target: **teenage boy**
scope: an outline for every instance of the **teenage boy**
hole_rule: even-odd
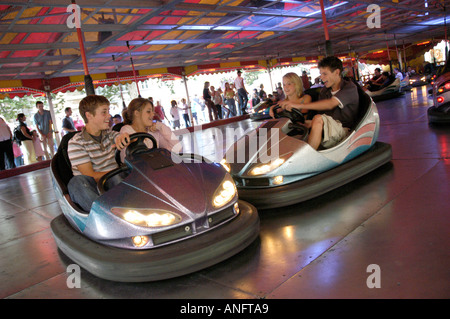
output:
[[[79,111],[86,125],[81,132],[75,134],[70,140],[68,146],[68,153],[71,164],[74,177],[69,181],[68,186],[69,195],[74,202],[80,205],[82,209],[88,212],[90,211],[92,204],[99,195],[97,188],[97,183],[102,176],[108,172],[118,167],[115,158],[115,148],[121,150],[130,143],[129,134],[112,131],[109,126],[110,118],[109,107],[110,103],[106,97],[95,95],[89,95],[81,100],[79,104]]]
[[[248,101],[248,93],[245,87],[243,78],[241,75],[242,73],[239,69],[237,72],[237,76],[234,81],[234,86],[236,89],[238,94],[239,102],[239,106],[241,110],[241,115],[243,115],[247,114],[246,110]]]
[[[318,111],[319,114],[315,115],[312,120],[305,121],[305,125],[310,128],[310,133],[308,137],[308,142],[310,146],[317,150],[320,145],[325,148],[330,148],[338,144],[342,139],[346,137],[350,129],[354,129],[358,111],[359,101],[358,91],[356,85],[352,82],[348,80],[344,80],[341,75],[343,70],[342,61],[336,57],[330,56],[320,61],[318,65],[321,79],[324,85],[320,93],[318,101],[305,104],[297,104],[290,101],[279,101],[278,105],[291,112],[292,108],[305,109]],[[273,112],[271,108],[270,113],[273,118]]]

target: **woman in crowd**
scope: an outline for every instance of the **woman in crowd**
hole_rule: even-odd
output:
[[[17,121],[19,122],[20,131],[23,135],[20,140],[21,140],[21,147],[24,157],[24,161],[25,165],[31,164],[37,162],[35,150],[33,141],[34,141],[33,133],[30,131],[26,123],[25,124],[26,118],[26,117],[24,113],[19,113],[17,117]]]
[[[237,116],[236,111],[235,94],[234,90],[227,81],[226,83],[225,81],[225,86],[224,93],[225,103],[228,107],[232,116]]]
[[[218,119],[217,109],[215,107],[214,103],[213,103],[209,88],[210,84],[209,80],[204,83],[203,96],[205,102],[205,106],[207,107],[209,115],[209,118],[210,122],[211,122]]]

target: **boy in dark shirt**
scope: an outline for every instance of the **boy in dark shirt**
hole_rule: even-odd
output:
[[[310,127],[310,133],[308,138],[308,142],[315,150],[321,145],[325,148],[329,148],[335,146],[344,138],[348,135],[349,130],[354,129],[357,123],[355,123],[358,111],[359,100],[357,88],[353,82],[343,79],[341,75],[343,70],[343,66],[341,60],[333,56],[325,58],[319,62],[320,75],[324,85],[320,93],[318,101],[305,104],[298,104],[287,101],[281,101],[277,103],[284,109],[290,111],[294,108],[312,110],[318,111],[319,114],[315,115],[312,120],[305,122],[305,126]],[[273,116],[272,109],[270,114]]]

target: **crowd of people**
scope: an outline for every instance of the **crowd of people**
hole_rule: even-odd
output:
[[[8,169],[39,162],[45,160],[50,160],[55,154],[57,147],[55,143],[55,134],[59,133],[53,123],[50,111],[45,109],[43,102],[37,100],[36,105],[37,110],[30,121],[24,113],[18,113],[16,119],[16,123],[12,130],[4,119],[0,117],[0,170]],[[62,127],[61,136],[70,132],[81,130],[84,125],[83,121],[71,119],[72,109],[68,106],[65,110],[65,116],[62,121]]]
[[[33,126],[27,124],[27,116],[23,113],[18,113],[16,119],[17,125],[12,131],[2,117],[0,121],[0,139],[1,143],[0,166],[0,170],[11,168],[34,163],[47,159],[51,159],[55,153],[54,132],[53,124],[50,111],[44,109],[44,103],[40,101],[35,103],[37,111],[32,118]]]

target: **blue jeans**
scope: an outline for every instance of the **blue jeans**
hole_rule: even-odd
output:
[[[93,203],[99,196],[97,188],[97,183],[94,178],[89,176],[83,175],[76,175],[71,178],[68,184],[68,189],[70,197],[72,201],[78,204],[85,212],[90,212]]]
[[[236,110],[236,106],[234,98],[232,99],[226,99],[226,103],[228,106],[230,110],[230,114],[229,117],[234,116],[236,116],[237,115]]]
[[[239,102],[239,106],[241,110],[241,114],[246,114],[246,110],[248,101],[248,96],[246,90],[242,88],[240,88],[237,93],[238,93]]]

